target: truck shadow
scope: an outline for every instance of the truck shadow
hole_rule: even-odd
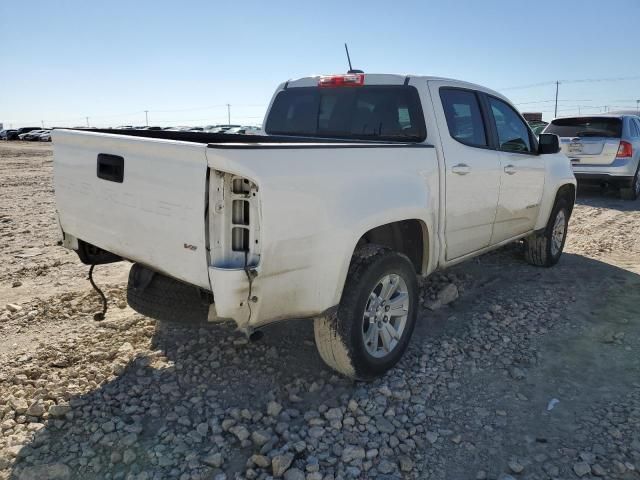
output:
[[[542,269],[527,266],[518,256],[517,247],[509,247],[452,268],[451,273],[467,281],[460,299],[436,311],[422,310],[414,339],[399,366],[382,379],[367,384],[345,380],[326,368],[315,350],[311,321],[295,321],[277,324],[268,328],[262,341],[252,344],[226,324],[197,329],[158,325],[152,339],[152,352],[131,358],[117,378],[88,393],[71,399],[72,411],[64,418],[43,420],[44,425],[18,454],[10,478],[16,480],[47,478],[125,478],[129,479],[178,478],[186,471],[194,478],[211,478],[222,470],[231,476],[236,472],[244,472],[248,458],[261,449],[241,440],[222,423],[248,426],[249,430],[264,429],[271,431],[271,448],[292,447],[299,440],[317,446],[318,440],[298,435],[299,429],[308,423],[304,413],[347,404],[349,399],[366,399],[378,402],[411,402],[408,398],[380,397],[379,390],[382,385],[404,388],[414,372],[444,354],[443,345],[465,332],[471,318],[486,312],[490,305],[508,298],[544,298],[545,290],[563,287],[581,301],[567,305],[564,321],[581,322],[588,311],[602,300],[602,296],[592,296],[593,291],[603,292],[609,286],[640,282],[640,276],[606,263],[578,255],[566,254],[556,268]],[[205,465],[202,459],[212,451],[225,450],[225,463],[221,469]],[[279,416],[268,416],[267,405],[272,400],[284,407]],[[585,381],[607,384],[607,378],[591,371]],[[438,391],[423,401],[438,403]],[[458,376],[474,375],[462,368]],[[510,384],[500,373],[500,382]],[[467,394],[460,390],[461,401]]]

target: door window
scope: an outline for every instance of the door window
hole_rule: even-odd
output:
[[[529,130],[526,124],[511,106],[504,102],[494,97],[488,97],[491,108],[491,113],[494,120],[498,136],[499,146],[500,150],[521,153],[531,153],[532,151]]]
[[[452,137],[460,142],[471,146],[482,147],[488,147],[486,131],[477,96],[474,92],[466,90],[447,88],[441,88],[440,95],[443,106],[449,132]]]

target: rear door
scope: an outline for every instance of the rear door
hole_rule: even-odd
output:
[[[439,103],[441,108],[435,108],[445,160],[445,197],[446,207],[445,224],[446,260],[451,260],[478,250],[489,245],[498,202],[501,166],[498,152],[490,148],[486,119],[480,107],[480,96],[475,90],[452,87],[440,81],[430,81],[429,86],[435,105]]]
[[[621,118],[615,117],[595,116],[569,117],[554,120],[545,128],[545,133],[557,134],[560,138],[562,152],[568,156],[574,165],[609,165],[613,163],[617,154],[622,133],[623,122]]]
[[[207,249],[205,230],[205,219],[207,170],[206,145],[186,142],[67,130],[54,130],[54,187],[60,224],[65,233],[133,261],[139,262],[175,278],[209,289]]]
[[[495,244],[532,230],[537,219],[544,187],[545,171],[544,159],[537,154],[537,146],[532,133],[526,123],[511,105],[501,99],[487,95],[487,105],[491,119],[497,147],[499,151],[501,167],[501,182],[498,206],[491,244]]]

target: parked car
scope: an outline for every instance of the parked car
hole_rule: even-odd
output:
[[[255,135],[263,133],[261,129],[258,127],[244,126],[240,126],[242,127],[235,127],[227,129],[224,133],[231,134],[244,134]]]
[[[417,275],[423,276],[514,241],[524,240],[526,261],[548,268],[560,260],[574,203],[576,182],[567,157],[559,151],[558,136],[542,134],[538,140],[512,104],[499,93],[471,83],[425,76],[351,74],[307,78],[282,83],[275,92],[264,128],[267,135],[246,137],[240,143],[231,137],[212,144],[207,134],[193,133],[188,142],[174,142],[175,132],[166,132],[166,141],[142,131],[124,135],[55,129],[54,136],[55,192],[63,245],[76,251],[85,264],[99,264],[126,259],[136,262],[129,275],[128,302],[136,310],[155,319],[177,321],[234,319],[239,329],[249,335],[270,323],[289,318],[313,318],[316,344],[323,360],[340,374],[368,380],[389,370],[403,355],[415,326],[419,303]],[[330,103],[334,107],[326,112],[319,106]]]
[[[19,139],[27,141],[35,141],[39,140],[39,136],[42,134],[51,132],[50,131],[50,130],[43,129],[41,130],[33,130],[19,135]]]
[[[38,140],[40,141],[51,142],[51,131],[48,131],[38,135]]]
[[[551,133],[559,136],[562,150],[570,159],[576,177],[580,183],[608,184],[618,188],[623,199],[634,200],[640,196],[640,117],[634,115],[614,114],[568,117],[554,119],[545,129],[544,133]]]
[[[30,140],[33,135],[40,133],[44,132],[43,131],[42,129],[38,129],[36,130],[30,130],[26,132],[20,133],[19,132],[18,139],[21,140]]]
[[[0,140],[12,140],[16,138],[17,138],[17,130],[13,129],[5,129],[0,131]]]
[[[21,135],[31,132],[32,131],[39,130],[43,129],[40,127],[24,127],[17,129],[15,136],[17,137],[14,139],[21,139]]]

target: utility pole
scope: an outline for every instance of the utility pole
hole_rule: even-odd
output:
[[[45,121],[41,120],[41,124],[43,129],[44,129],[44,122]]]
[[[143,111],[145,112],[146,126],[149,126],[148,115],[148,110]]]
[[[554,117],[557,117],[558,103],[558,99],[559,81],[556,81],[556,85],[555,102],[555,110]]]
[[[89,118],[88,116],[84,118],[86,118],[86,123],[87,127],[91,126],[89,124]]]
[[[636,99],[637,108],[637,112],[640,113],[640,99],[638,99],[637,101]]]
[[[230,116],[230,109],[231,105],[229,104],[227,104],[228,116],[228,125],[231,125]]]

